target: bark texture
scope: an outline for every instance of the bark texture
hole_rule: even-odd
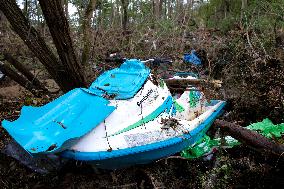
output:
[[[91,19],[96,6],[96,0],[90,0],[85,13],[82,26],[83,34],[83,42],[84,44],[82,56],[82,65],[86,65],[89,60],[90,56],[90,51],[92,42],[91,31]]]
[[[124,31],[126,31],[128,26],[128,14],[127,7],[128,9],[129,0],[121,0],[123,12],[122,25]]]
[[[79,74],[82,74],[80,70],[72,69],[68,69],[70,66],[66,66],[67,62],[62,61],[62,64],[59,60],[50,49],[44,40],[36,30],[35,28],[31,26],[29,22],[20,9],[14,0],[2,0],[0,3],[0,9],[4,14],[10,23],[14,30],[39,60],[45,67],[49,73],[54,79],[61,89],[66,92],[76,87],[80,87],[85,85],[85,81],[81,76],[75,77]],[[53,16],[57,15],[52,6],[46,5],[48,6],[44,8],[54,13],[54,15],[48,20],[52,22],[48,24],[52,26],[53,20],[55,24],[57,23],[56,27],[60,28],[62,26],[58,24],[60,17]],[[61,41],[61,45],[65,48],[65,41]],[[61,33],[59,33],[57,39],[60,40],[61,38]],[[46,1],[45,4],[50,4],[52,1]],[[64,53],[60,57],[67,55]],[[62,51],[58,51],[60,55]],[[65,17],[65,24],[67,22]],[[66,43],[67,51],[68,48]],[[57,44],[59,43],[57,40]]]
[[[39,0],[41,7],[52,37],[62,64],[67,73],[71,83],[72,88],[86,86],[86,82],[84,76],[83,71],[79,63],[75,54],[72,42],[70,35],[68,22],[63,10],[63,5],[62,7],[61,1],[55,0]]]
[[[222,81],[218,80],[206,80],[198,79],[194,79],[188,80],[190,79],[164,79],[165,83],[170,87],[178,87],[187,88],[189,84],[190,85],[205,85],[203,86],[209,85],[217,88],[221,87]]]
[[[17,70],[25,76],[37,89],[44,91],[48,91],[40,81],[29,71],[29,69],[18,61],[9,54],[8,53],[4,53],[4,59],[14,66]]]
[[[40,93],[32,83],[25,78],[19,74],[8,65],[1,61],[0,62],[0,69],[2,73],[3,73],[15,81],[20,85],[29,91],[36,96],[40,96]]]

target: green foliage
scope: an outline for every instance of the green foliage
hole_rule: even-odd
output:
[[[247,6],[242,9],[242,1],[238,0],[230,0],[232,1],[224,0],[212,0],[207,3],[203,3],[198,9],[197,14],[205,23],[206,27],[218,28],[225,32],[233,28],[237,25],[242,25],[248,27],[253,27],[258,30],[264,32],[271,29],[275,26],[275,22],[283,20],[282,13],[284,9],[284,1],[278,0],[269,1],[267,0],[248,0]],[[283,27],[282,22],[279,27]]]

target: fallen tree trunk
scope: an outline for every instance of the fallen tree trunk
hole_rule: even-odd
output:
[[[22,74],[38,89],[43,91],[48,92],[48,91],[44,86],[34,75],[22,64],[14,58],[9,54],[8,53],[4,53],[4,60],[8,61],[10,63]]]
[[[172,86],[187,87],[189,85],[199,85],[210,84],[214,86],[215,87],[221,87],[222,82],[218,80],[214,80],[210,81],[199,79],[165,79],[164,81],[168,86]]]
[[[276,143],[263,136],[255,131],[250,130],[233,123],[217,119],[214,125],[227,133],[234,138],[247,145],[255,149],[274,154],[279,156],[283,155],[284,151],[284,145]]]
[[[4,63],[0,61],[0,68],[1,72],[2,72],[9,77],[15,81],[20,85],[25,88],[29,91],[36,96],[40,96],[41,95],[40,93],[32,83],[22,76],[20,75],[14,70],[10,67]]]

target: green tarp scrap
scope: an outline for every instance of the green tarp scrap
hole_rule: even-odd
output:
[[[281,137],[282,134],[284,134],[284,123],[276,125],[273,124],[272,121],[266,118],[262,122],[254,123],[250,125],[247,127],[248,129],[257,131],[264,136],[268,138],[273,138],[273,137],[277,138]]]
[[[205,135],[204,137],[193,146],[186,149],[181,152],[181,156],[186,158],[188,159],[192,159],[201,157],[210,153],[215,149],[213,148],[219,148],[220,146],[228,148],[231,148],[235,146],[240,144],[237,140],[229,136],[226,136],[224,141],[220,141],[222,140],[221,138],[211,139],[209,136]]]
[[[220,147],[227,148],[231,148],[235,146],[241,144],[237,140],[229,136],[226,136],[223,141],[219,138],[211,139],[209,136],[205,135],[205,136],[191,147],[190,147],[186,149],[181,152],[181,156],[190,159],[198,158],[208,154],[212,152],[214,148],[218,148]],[[284,135],[284,123],[276,125],[273,124],[272,121],[266,118],[261,122],[254,123],[246,127],[247,129],[254,130],[258,132],[264,136],[268,138],[280,138],[283,133]]]

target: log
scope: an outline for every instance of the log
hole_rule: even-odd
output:
[[[29,81],[24,77],[21,75],[20,75],[14,70],[11,67],[4,63],[0,61],[0,68],[1,72],[2,72],[6,75],[12,79],[20,85],[25,88],[29,91],[36,96],[40,96],[40,95],[39,91],[37,91],[35,86]]]
[[[22,74],[38,89],[44,91],[44,92],[48,92],[48,91],[40,81],[29,71],[27,67],[22,64],[9,54],[8,53],[4,53],[4,59],[8,62],[10,63]]]
[[[276,142],[272,141],[265,137],[255,131],[253,131],[238,125],[234,123],[228,122],[223,120],[219,120],[217,119],[214,124],[214,126],[219,128],[234,138],[247,145],[257,150],[262,150],[260,151],[271,153],[275,155],[282,156],[284,152],[284,145],[275,143]]]
[[[221,87],[221,84],[222,82],[218,80],[213,80],[209,81],[201,79],[164,79],[165,83],[169,86],[174,86],[187,87],[189,85],[200,85],[209,84],[214,85],[212,86],[219,88],[217,87]]]

